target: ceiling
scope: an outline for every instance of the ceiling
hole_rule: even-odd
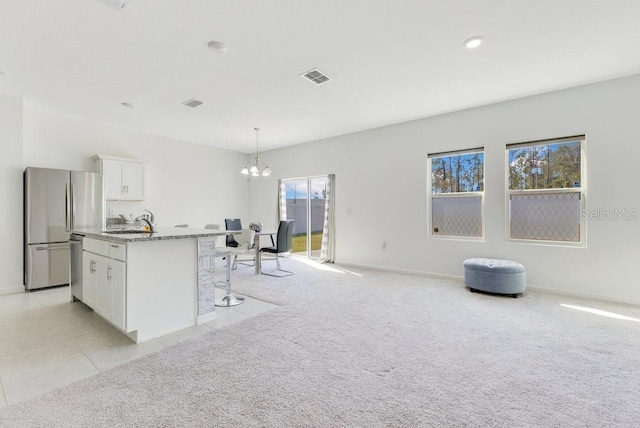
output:
[[[255,151],[255,127],[260,127],[260,150],[282,147],[568,87],[640,73],[640,0],[561,0],[189,0],[129,0],[124,10],[116,9],[99,0],[0,0],[0,93],[23,97],[27,109],[61,114],[123,128],[246,153]],[[331,77],[331,81],[317,87],[299,76],[314,67]],[[486,42],[474,51],[463,48],[463,40],[481,34]],[[229,50],[223,54],[216,53],[206,46],[213,40],[224,42]],[[193,109],[181,104],[192,97],[204,103]],[[123,107],[122,102],[132,103],[136,108]]]

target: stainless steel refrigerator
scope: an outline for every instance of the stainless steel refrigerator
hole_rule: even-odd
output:
[[[103,175],[98,173],[27,167],[24,172],[24,286],[28,290],[66,284],[70,283],[70,232],[76,229],[103,229],[105,221],[105,204]]]

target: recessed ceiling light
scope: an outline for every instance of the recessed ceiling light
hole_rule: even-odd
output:
[[[475,36],[468,39],[463,42],[463,46],[468,49],[472,49],[476,48],[482,44],[484,40],[485,39],[481,36]]]
[[[213,51],[220,54],[224,54],[228,50],[227,46],[223,43],[219,41],[211,41],[208,43],[208,47]]]
[[[122,102],[121,105],[128,108],[134,108],[136,107],[133,103],[127,102]]]

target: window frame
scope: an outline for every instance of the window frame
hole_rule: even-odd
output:
[[[485,192],[486,188],[485,171],[485,147],[475,147],[473,148],[433,153],[427,154],[427,208],[428,226],[427,237],[431,239],[463,241],[468,241],[485,242]],[[482,174],[483,186],[481,191],[461,192],[439,193],[433,193],[432,162],[432,158],[437,158],[460,155],[472,154],[475,153],[482,153],[483,157],[482,168]],[[481,197],[481,236],[468,236],[446,235],[434,234],[433,229],[433,216],[432,211],[434,198],[439,199],[453,198],[454,197]]]
[[[541,140],[514,143],[505,145],[505,182],[505,238],[508,243],[531,245],[586,248],[587,244],[587,228],[586,220],[582,214],[587,208],[587,142],[586,135],[576,135],[567,137],[552,138]],[[533,239],[511,238],[511,195],[544,194],[552,194],[553,193],[579,193],[580,201],[579,229],[580,241],[568,241]],[[566,188],[528,189],[510,189],[510,169],[509,165],[510,159],[509,153],[511,149],[565,143],[580,142],[580,187]]]

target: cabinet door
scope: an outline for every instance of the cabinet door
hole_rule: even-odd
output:
[[[123,165],[123,182],[125,190],[125,198],[131,200],[145,200],[145,195],[144,189],[145,183],[145,165],[140,163],[131,163],[125,162]]]
[[[126,315],[126,263],[114,260],[111,260],[110,291],[110,315],[109,319],[114,325],[123,330],[126,330],[125,313]]]
[[[109,319],[110,305],[110,279],[112,276],[112,270],[109,262],[110,260],[104,257],[96,256],[95,258],[97,282],[97,287],[94,311],[106,319]]]
[[[105,187],[105,196],[107,200],[120,200],[124,198],[126,194],[124,193],[125,188],[123,184],[123,179],[122,162],[106,159],[102,159],[102,168],[101,170],[104,175]]]
[[[96,266],[95,261],[92,256],[85,252],[83,255],[83,287],[82,302],[93,309],[95,306],[96,295],[97,277]]]

